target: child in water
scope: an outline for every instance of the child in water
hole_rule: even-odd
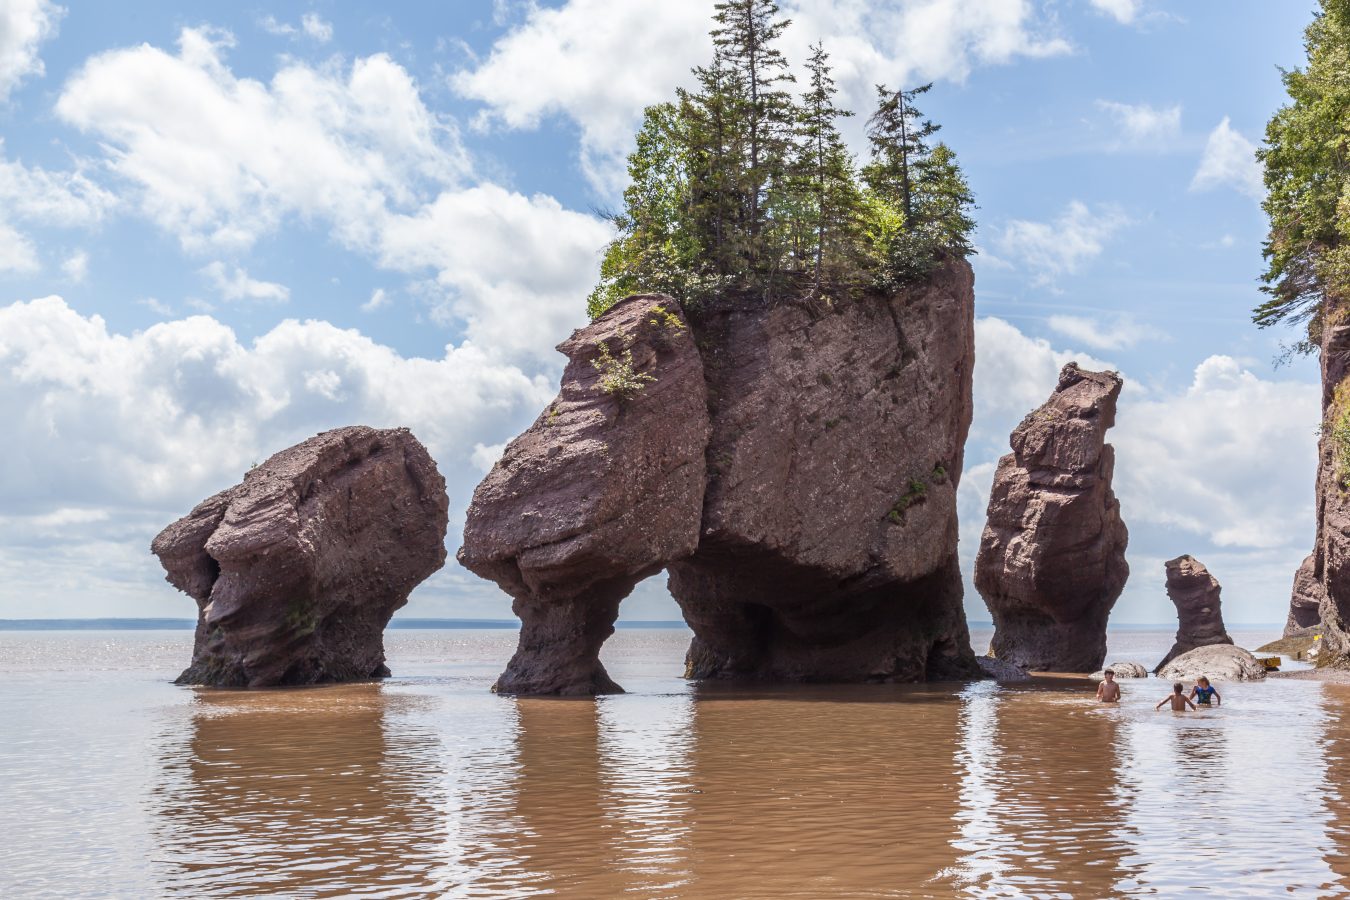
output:
[[[1212,705],[1221,706],[1221,697],[1216,690],[1212,687],[1208,678],[1200,675],[1190,693],[1196,704],[1210,706],[1212,700]]]
[[[1186,711],[1187,707],[1193,710],[1198,709],[1188,696],[1183,693],[1184,685],[1180,682],[1173,684],[1173,693],[1161,701],[1155,706],[1155,710],[1161,709],[1163,705],[1170,702],[1172,711],[1181,712]]]
[[[1110,669],[1106,669],[1103,674],[1104,676],[1104,681],[1098,685],[1096,698],[1099,702],[1112,703],[1118,702],[1121,697],[1121,690],[1119,685],[1114,681],[1115,672]]]

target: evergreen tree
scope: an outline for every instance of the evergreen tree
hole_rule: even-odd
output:
[[[782,179],[791,145],[795,115],[793,98],[783,86],[794,81],[786,61],[775,44],[791,20],[777,19],[778,5],[772,0],[721,0],[715,5],[713,42],[725,65],[730,87],[728,94],[736,130],[742,135],[745,157],[732,173],[738,183],[743,208],[741,225],[749,239],[750,266],[772,266],[774,261],[760,258],[760,237],[767,225],[767,212],[777,192],[785,188]]]
[[[955,154],[948,145],[940,142],[916,164],[913,228],[921,232],[934,245],[956,255],[967,256],[974,252],[969,236],[975,225],[970,213],[975,207],[973,196],[957,162]]]
[[[940,130],[940,126],[922,117],[914,104],[915,98],[929,92],[932,82],[908,91],[900,90],[892,93],[885,85],[878,85],[879,104],[868,123],[868,136],[872,146],[872,161],[864,170],[864,177],[872,190],[889,199],[898,199],[907,220],[913,217],[913,177],[916,166],[930,152],[925,140]]]
[[[1270,298],[1255,309],[1253,319],[1262,328],[1284,321],[1309,323],[1308,339],[1296,349],[1314,351],[1328,312],[1345,309],[1350,297],[1350,0],[1321,0],[1321,10],[1306,31],[1307,68],[1283,73],[1284,84],[1292,102],[1278,111],[1267,126],[1265,145],[1257,153],[1265,168],[1264,177],[1267,193],[1263,206],[1271,222],[1264,252],[1268,265],[1262,289]]]
[[[806,223],[811,229],[809,244],[809,267],[812,277],[812,292],[818,296],[827,277],[827,268],[831,268],[855,235],[858,198],[852,161],[836,124],[840,118],[851,116],[852,112],[835,106],[837,90],[823,45],[815,44],[809,61],[810,87],[802,101],[799,158],[797,166],[800,179],[810,200],[807,214],[811,220]]]

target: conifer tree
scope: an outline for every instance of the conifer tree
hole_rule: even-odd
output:
[[[814,218],[810,265],[813,293],[820,294],[826,275],[826,266],[853,235],[857,202],[857,193],[852,162],[836,123],[853,112],[835,106],[837,90],[823,45],[815,44],[808,64],[809,90],[802,99],[799,161],[797,166],[801,180],[810,198],[809,215]]]
[[[928,155],[919,160],[915,168],[913,228],[923,233],[926,238],[936,246],[962,256],[968,255],[974,251],[969,238],[975,224],[969,212],[974,208],[974,198],[956,160],[956,155],[946,143],[939,142]]]
[[[889,199],[898,199],[907,220],[913,218],[913,178],[915,166],[930,152],[925,140],[940,130],[940,126],[924,118],[914,105],[915,98],[928,92],[933,87],[931,82],[908,91],[901,90],[892,92],[884,85],[878,85],[879,104],[868,123],[868,136],[872,146],[872,161],[864,170],[864,177],[873,190]]]

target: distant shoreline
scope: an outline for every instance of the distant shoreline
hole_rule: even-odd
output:
[[[60,618],[54,619],[0,619],[0,631],[192,631],[197,621],[186,618]],[[519,621],[515,619],[431,618],[394,618],[389,625],[390,629],[409,630],[519,630]],[[619,620],[614,627],[621,629],[684,629],[688,626],[681,620]],[[1110,625],[1108,629],[1118,631],[1147,631],[1175,629],[1176,623],[1123,623]],[[1234,630],[1283,629],[1283,623],[1231,623],[1228,627]],[[992,629],[992,622],[972,621],[967,624],[973,628]]]

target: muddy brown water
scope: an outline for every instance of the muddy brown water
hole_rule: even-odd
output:
[[[691,686],[676,676],[687,637],[682,631],[624,630],[605,649],[610,671],[631,693],[595,701],[521,700],[490,695],[486,689],[511,649],[515,634],[495,631],[390,632],[391,680],[377,684],[249,693],[179,688],[167,682],[188,657],[189,633],[0,633],[0,897],[626,897],[641,898],[1350,896],[1350,688],[1299,679],[1223,687],[1224,707],[1186,716],[1152,711],[1166,685],[1128,681],[1120,708],[1095,706],[1086,681],[1056,678],[1026,685],[965,684],[743,689]],[[1152,663],[1170,645],[1171,633],[1135,631],[1112,635],[1112,656]],[[1234,635],[1251,647],[1271,634]]]

